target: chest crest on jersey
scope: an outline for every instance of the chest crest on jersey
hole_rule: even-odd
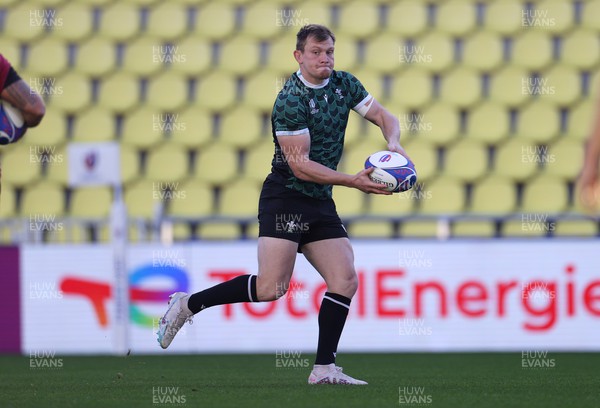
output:
[[[338,88],[335,89],[335,94],[337,95],[338,99],[339,100],[344,99],[344,95],[343,95],[341,90]]]
[[[320,109],[316,108],[316,104],[313,98],[311,98],[309,102],[310,112],[313,115],[319,112],[319,110]]]

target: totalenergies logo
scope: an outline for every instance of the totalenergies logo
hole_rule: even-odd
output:
[[[145,314],[138,304],[145,302],[157,302],[162,303],[167,301],[170,294],[177,291],[187,291],[189,286],[188,276],[184,269],[173,266],[160,266],[144,265],[134,270],[129,276],[130,318],[135,324],[151,327],[159,317]],[[100,326],[107,327],[108,323],[107,303],[113,296],[113,290],[109,283],[74,277],[64,277],[60,283],[60,289],[65,296],[82,296],[88,299],[91,303]],[[144,282],[166,278],[174,282],[167,290],[143,288]]]

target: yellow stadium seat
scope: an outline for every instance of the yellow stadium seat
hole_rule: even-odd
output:
[[[451,235],[454,237],[461,237],[465,238],[474,237],[483,237],[490,238],[495,236],[495,225],[493,221],[479,220],[475,221],[467,220],[459,220],[453,222],[451,228]]]
[[[449,0],[440,4],[437,9],[436,22],[437,29],[447,34],[458,36],[464,36],[473,30],[476,24],[476,10],[474,2],[463,0]]]
[[[555,236],[564,237],[597,237],[599,233],[599,226],[597,221],[589,220],[560,220],[556,222],[554,234]]]
[[[28,129],[26,134],[21,142],[30,145],[55,145],[60,144],[66,141],[67,133],[67,120],[63,112],[52,107],[47,107],[45,113],[43,120],[43,126],[39,126]]]
[[[115,139],[116,133],[116,124],[114,115],[110,111],[99,108],[93,108],[79,114],[75,120],[73,134],[73,141],[80,142],[92,142],[109,141]]]
[[[523,193],[522,211],[528,213],[539,213],[552,214],[566,211],[568,202],[567,186],[564,181],[548,175],[544,175],[536,178],[526,184]]]
[[[479,104],[475,107],[469,113],[466,132],[469,138],[489,144],[496,144],[505,138],[509,132],[509,112],[504,106],[494,102],[488,101]]]
[[[384,101],[384,87],[383,76],[378,73],[368,69],[356,69],[352,73],[361,83],[364,87],[376,100],[380,101]]]
[[[600,57],[600,44],[597,38],[597,33],[591,30],[579,29],[568,34],[563,37],[561,60],[564,63],[580,69],[591,69],[598,64]]]
[[[188,83],[186,78],[180,75],[167,71],[149,81],[147,93],[147,104],[156,109],[168,112],[173,112],[179,109],[186,103],[188,96]]]
[[[167,41],[172,41],[182,36],[185,32],[187,28],[187,12],[186,8],[180,5],[179,5],[167,2],[158,4],[150,9],[148,20],[147,31],[148,34]]]
[[[405,150],[410,157],[414,164],[417,172],[418,182],[426,182],[432,179],[436,175],[438,165],[437,162],[437,153],[433,144],[427,141],[422,138],[418,138],[410,142],[408,145],[404,146]]]
[[[480,31],[466,38],[464,44],[463,61],[466,66],[482,71],[491,71],[497,68],[501,65],[503,58],[503,47],[502,40],[499,35],[486,31]]]
[[[276,72],[269,70],[261,70],[260,72],[246,79],[244,94],[244,106],[259,109],[271,113],[277,95],[289,77],[283,76]]]
[[[531,70],[539,70],[548,66],[552,60],[552,40],[550,36],[541,30],[528,30],[516,38],[513,44],[512,55],[511,61],[514,65]]]
[[[3,8],[7,6],[10,6],[20,0],[0,0],[0,6],[4,7]]]
[[[162,196],[159,186],[154,182],[147,180],[141,180],[126,186],[124,193],[124,201],[127,208],[128,216],[135,218],[141,218],[150,219],[154,217],[158,207],[161,203]]]
[[[219,140],[228,145],[238,148],[246,148],[258,142],[261,136],[262,118],[260,112],[242,106],[229,111],[222,116]]]
[[[212,63],[212,47],[211,43],[201,38],[188,37],[178,41],[172,46],[170,55],[164,58],[170,62],[170,68],[175,72],[191,76],[195,76],[206,73],[210,68]]]
[[[544,72],[539,82],[541,84],[547,84],[537,88],[542,92],[540,97],[562,107],[571,105],[581,97],[581,82],[579,73],[573,68],[563,65],[555,65],[549,70]]]
[[[60,6],[56,11],[56,19],[62,23],[61,28],[54,29],[52,33],[55,36],[64,40],[78,42],[88,37],[92,33],[93,27],[93,10],[85,5],[74,3],[68,3]]]
[[[501,234],[503,237],[522,238],[537,238],[545,236],[553,229],[552,225],[544,222],[534,221],[535,216],[532,216],[532,220],[528,222],[526,217],[524,221],[520,219],[516,220],[509,220],[502,223],[501,230]],[[527,215],[523,215],[525,218]]]
[[[352,72],[358,61],[358,49],[359,47],[357,42],[354,38],[343,35],[336,35],[335,50],[334,54],[335,58],[335,70],[348,71]]]
[[[367,214],[374,216],[398,217],[412,214],[415,210],[416,203],[420,198],[427,199],[427,191],[408,190],[410,191],[399,193],[395,193],[391,196],[383,195],[371,194],[367,196]],[[418,188],[416,186],[412,188]]]
[[[245,238],[249,239],[253,239],[255,240],[258,238],[259,234],[259,225],[258,221],[254,221],[247,223],[247,225],[245,233]]]
[[[156,182],[165,183],[172,183],[180,181],[186,177],[188,173],[188,153],[180,146],[172,144],[163,144],[149,151],[147,158],[146,165],[145,178]]]
[[[195,148],[206,145],[212,140],[212,117],[204,110],[191,106],[183,111],[173,114],[173,123],[169,139],[170,142],[176,143],[189,148]]]
[[[440,99],[444,101],[462,108],[471,106],[478,102],[482,94],[481,87],[482,81],[480,75],[475,71],[469,68],[457,68],[446,75],[441,79]]]
[[[429,107],[422,111],[422,121],[431,125],[431,130],[422,133],[421,138],[437,145],[446,145],[456,139],[459,135],[460,119],[459,112],[454,106],[440,103],[429,105]]]
[[[172,227],[173,240],[177,242],[183,242],[191,240],[193,237],[195,228],[192,224],[185,222],[177,222]]]
[[[141,6],[150,6],[156,3],[157,3],[158,0],[126,0],[129,2],[136,5]]]
[[[163,44],[159,39],[146,36],[142,36],[132,41],[128,42],[125,48],[123,56],[123,65],[122,69],[127,72],[141,76],[150,76],[156,73],[160,70],[164,68],[162,49]]]
[[[583,4],[582,20],[583,26],[596,31],[600,30],[600,22],[597,16],[600,15],[600,4],[596,1],[587,1],[581,4]]]
[[[141,173],[140,169],[138,153],[137,149],[125,144],[120,144],[120,162],[121,180],[124,185],[126,185],[130,183],[134,180],[138,178]]]
[[[517,181],[523,181],[532,176],[537,171],[539,162],[539,157],[536,144],[525,139],[515,138],[511,138],[497,149],[494,162],[494,170],[497,175],[509,177]]]
[[[30,183],[39,178],[41,171],[41,163],[42,159],[35,148],[22,143],[18,143],[8,148],[2,148],[2,181],[17,186],[22,186]]]
[[[294,19],[293,15],[290,11],[285,10],[284,3],[265,1],[264,0],[248,5],[245,10],[242,26],[242,34],[263,40],[275,37]]]
[[[235,18],[235,8],[228,4],[221,2],[211,2],[200,7],[197,15],[194,33],[201,38],[211,40],[220,40],[225,38],[233,33],[236,25]]]
[[[509,178],[505,176],[490,175],[486,178],[473,185],[472,197],[470,209],[471,213],[490,216],[505,215],[511,213],[516,209],[517,199],[517,191],[515,183]]]
[[[100,82],[98,93],[98,105],[104,108],[121,113],[128,112],[139,103],[140,85],[137,78],[133,75],[125,72],[118,72]]]
[[[268,138],[253,146],[246,151],[244,170],[244,175],[245,177],[258,183],[262,183],[270,172],[274,153],[274,144],[271,138]]]
[[[230,147],[220,143],[213,143],[204,148],[198,150],[194,172],[194,177],[200,180],[213,185],[224,184],[230,181],[236,176],[238,169],[238,159],[236,151]]]
[[[395,35],[381,34],[366,43],[365,59],[365,65],[367,68],[377,72],[386,73],[390,73],[397,70],[401,67],[400,55],[404,43],[403,39]],[[336,40],[336,55],[338,45]]]
[[[533,15],[530,14],[525,16],[525,21],[529,29],[534,29],[539,28],[553,33],[560,34],[570,30],[573,26],[575,18],[575,9],[573,3],[553,0],[546,0],[536,3],[532,11]]]
[[[215,71],[200,79],[196,91],[196,103],[199,107],[213,111],[221,111],[231,106],[236,101],[236,81],[234,77],[220,71]]]
[[[394,224],[389,221],[375,221],[355,220],[348,227],[348,233],[350,237],[355,238],[392,238],[394,235]]]
[[[197,236],[203,240],[228,240],[239,239],[241,236],[241,227],[237,222],[227,221],[204,221],[197,227]]]
[[[401,223],[399,227],[399,236],[405,238],[436,238],[440,232],[439,222],[434,220],[406,220]]]
[[[90,80],[85,76],[79,73],[70,71],[65,75],[55,80],[51,79],[44,81],[42,90],[38,90],[38,93],[45,91],[50,94],[51,98],[48,106],[73,114],[84,110],[91,103],[92,97],[92,85]]]
[[[296,39],[295,35],[283,35],[280,39],[270,42],[269,46],[267,67],[277,72],[281,73],[281,75],[287,78],[293,73],[297,71],[299,67],[293,55],[296,45]]]
[[[248,38],[238,36],[230,40],[221,44],[219,63],[219,68],[227,72],[239,75],[249,74],[257,69],[260,61],[260,49],[258,41]]]
[[[425,71],[415,67],[405,70],[394,79],[392,87],[392,94],[391,98],[409,108],[420,108],[427,104],[431,99],[433,91],[433,84],[430,75]]]
[[[256,184],[244,179],[240,179],[233,183],[224,185],[220,196],[218,212],[221,216],[240,217],[255,217],[257,216],[260,187]]]
[[[367,158],[372,154],[378,151],[386,149],[386,145],[385,140],[381,139],[366,138],[356,143],[344,154],[338,167],[339,170],[349,174],[355,174],[364,168],[364,164]]]
[[[450,215],[463,212],[465,207],[465,192],[463,184],[455,178],[445,177],[440,177],[427,184],[426,188],[430,193],[430,199],[422,200],[420,204],[419,213],[424,214]]]
[[[9,9],[4,18],[3,36],[24,42],[31,42],[44,34],[45,29],[53,23],[51,16],[47,14],[44,7],[37,2],[18,1],[20,3]]]
[[[336,204],[337,212],[341,218],[355,217],[363,215],[365,212],[365,198],[366,194],[357,189],[340,186],[333,187],[333,198]]]
[[[313,24],[321,24],[329,27],[332,25],[333,11],[331,2],[315,0],[309,0],[294,6],[294,10],[296,11],[297,15],[296,19]],[[297,32],[301,25],[293,27]]]
[[[514,34],[518,31],[523,29],[522,17],[523,15],[524,6],[522,2],[518,0],[503,0],[499,1],[494,1],[486,4],[484,18],[484,26],[486,29],[499,34],[506,35]]]
[[[125,116],[123,125],[122,136],[122,142],[140,148],[145,149],[156,144],[163,139],[163,129],[166,125],[165,124],[166,117],[157,110],[145,107],[143,107]]]
[[[71,201],[69,214],[73,217],[80,218],[107,218],[110,214],[112,199],[112,192],[110,187],[83,187],[72,190]]]
[[[113,44],[108,40],[98,37],[94,37],[82,44],[78,48],[75,69],[79,72],[91,77],[98,77],[103,76],[111,72],[116,67],[116,50]]]
[[[419,35],[427,26],[427,5],[419,1],[414,0],[412,1],[393,2],[390,6],[387,17],[387,26],[386,31],[390,33],[408,37],[413,37]]]
[[[445,167],[442,173],[446,176],[453,177],[468,182],[475,182],[486,174],[488,167],[488,153],[486,147],[481,143],[468,139],[464,139],[446,149]]]
[[[65,144],[60,146],[48,146],[40,149],[40,153],[37,154],[38,157],[43,157],[42,152],[48,153],[47,159],[41,159],[47,161],[46,176],[46,180],[65,186],[67,186],[69,177],[68,168],[69,159],[68,152]]]
[[[435,72],[440,72],[449,68],[454,63],[454,45],[452,38],[438,31],[431,31],[416,39],[416,43],[413,48],[408,48],[404,51],[410,53],[404,57],[404,61],[415,64],[425,70]]]
[[[593,124],[592,120],[595,118],[597,102],[592,100],[584,100],[570,110],[567,123],[567,133],[568,137],[580,141],[586,140],[591,133]]]
[[[529,76],[525,69],[512,66],[509,65],[494,74],[491,79],[490,88],[490,99],[496,102],[512,107],[516,107],[524,103],[529,97],[529,96],[524,87],[527,87],[527,83]]]
[[[208,185],[194,180],[182,183],[179,187],[180,196],[175,199],[171,199],[168,209],[168,215],[174,217],[185,217],[190,218],[211,216],[213,213],[213,191]]]
[[[517,134],[521,135],[530,140],[541,143],[549,142],[557,136],[560,130],[560,112],[555,106],[549,103],[541,101],[536,101],[522,109],[517,120]]]
[[[18,41],[10,38],[0,38],[0,49],[2,50],[2,54],[7,60],[11,62],[11,64],[15,69],[19,70],[20,65],[21,55],[20,47]]]
[[[6,219],[10,219],[15,217],[17,212],[16,199],[16,194],[14,186],[3,181],[1,186],[0,195],[0,220]]]
[[[55,77],[66,71],[68,63],[68,53],[66,44],[59,40],[51,38],[45,38],[33,44],[29,50],[28,62],[27,67],[28,71],[36,75],[51,77]]]
[[[345,131],[344,142],[345,149],[349,149],[353,144],[361,140],[365,132],[366,134],[366,129],[369,125],[363,117],[356,113],[350,113],[348,120],[347,126]]]
[[[99,33],[104,37],[114,41],[125,41],[134,37],[140,30],[141,17],[139,8],[132,4],[127,2],[116,2],[102,8],[99,26]]]
[[[567,138],[563,138],[550,146],[548,150],[548,160],[545,166],[545,173],[569,180],[575,180],[581,170],[581,165],[584,155],[584,147],[582,143]]]
[[[56,217],[60,217],[64,215],[65,207],[65,199],[63,187],[53,182],[44,181],[28,186],[23,192],[19,212],[22,217],[35,217],[33,222],[60,222]],[[35,219],[36,216],[48,216],[38,220]]]
[[[378,4],[373,2],[352,1],[343,5],[340,9],[339,21],[337,31],[344,35],[360,39],[365,39],[375,34],[379,29],[380,25]]]

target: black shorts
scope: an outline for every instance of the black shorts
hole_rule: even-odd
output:
[[[349,237],[337,213],[334,201],[330,199],[322,200],[311,197],[286,187],[267,178],[263,185],[258,206],[259,236],[282,238],[298,243],[298,253],[303,245],[312,242],[327,239]]]

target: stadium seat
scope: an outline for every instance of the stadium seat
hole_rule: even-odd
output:
[[[200,38],[210,40],[221,40],[231,35],[234,31],[236,25],[235,18],[235,8],[230,5],[223,2],[209,2],[199,8],[194,29],[194,34]]]
[[[262,183],[270,171],[274,153],[274,144],[271,137],[263,139],[257,144],[246,150],[244,166],[244,177],[258,183]]]
[[[355,69],[352,73],[361,83],[368,92],[377,100],[381,102],[385,100],[384,84],[382,75],[369,69],[364,68],[362,69]]]
[[[516,209],[517,201],[517,189],[515,183],[509,178],[505,176],[491,175],[486,178],[473,185],[472,197],[469,211],[474,214],[492,216],[505,215],[511,213]]]
[[[168,2],[164,2],[156,5],[150,8],[146,30],[147,34],[161,39],[166,42],[172,41],[180,37],[186,32],[187,26],[187,11],[185,7]]]
[[[504,106],[494,102],[488,101],[479,104],[469,111],[467,120],[466,133],[469,138],[480,141],[487,144],[495,145],[509,135],[509,115],[508,111]]]
[[[552,62],[552,40],[550,36],[541,30],[528,30],[516,38],[513,43],[511,62],[516,66],[531,70],[540,70],[545,68]]]
[[[79,72],[91,77],[101,77],[111,72],[116,66],[116,50],[111,41],[98,37],[93,37],[78,47],[75,69]]]
[[[165,143],[150,150],[148,153],[145,169],[145,178],[152,181],[162,183],[177,183],[186,177],[188,173],[188,163],[189,161],[187,152],[181,147],[177,145]]]
[[[175,122],[172,130],[170,134],[169,141],[176,143],[189,148],[197,148],[205,145],[212,140],[212,118],[207,111],[191,106],[183,111],[176,113],[173,117]]]
[[[66,75],[60,77],[55,80],[50,79],[39,86],[45,89],[37,89],[38,93],[45,93],[50,95],[50,100],[47,106],[72,114],[76,113],[87,108],[92,99],[92,85],[90,80],[85,76],[70,70]],[[32,88],[36,89],[35,84]]]
[[[433,95],[433,84],[432,79],[427,72],[416,67],[412,67],[405,70],[399,75],[395,77],[393,82],[391,98],[400,103],[408,108],[420,108],[427,104],[431,99]]]
[[[164,44],[158,39],[147,36],[143,36],[126,43],[123,55],[123,65],[122,69],[127,72],[144,77],[150,76],[156,73],[165,66],[161,61],[161,48]]]
[[[124,185],[127,185],[138,178],[141,173],[139,161],[139,157],[137,149],[128,145],[124,144],[120,144],[120,162],[121,180]]]
[[[230,240],[239,239],[241,236],[241,228],[239,223],[231,221],[222,221],[205,221],[198,225],[196,233],[201,240]]]
[[[339,186],[335,186],[333,189],[333,198],[336,204],[336,208],[339,216],[343,219],[360,216],[365,213],[365,193],[357,189]]]
[[[333,13],[331,1],[309,0],[294,6],[297,16],[295,19],[299,19],[308,23],[317,24],[321,24],[330,27],[333,21]],[[297,32],[301,25],[298,25],[292,28]]]
[[[236,151],[230,147],[220,143],[213,143],[198,151],[194,172],[194,177],[209,184],[216,185],[224,184],[235,178],[238,173],[238,159]]]
[[[110,214],[112,199],[112,192],[110,187],[81,187],[73,190],[71,197],[70,204],[69,215],[76,218],[84,218],[103,219],[109,216]]]
[[[568,1],[544,0],[546,1],[537,2],[532,12],[537,14],[525,17],[526,23],[529,19],[529,29],[534,29],[538,28],[554,34],[561,34],[570,30],[573,26],[575,18],[575,8],[573,3]]]
[[[578,141],[583,141],[587,139],[592,130],[593,122],[592,122],[595,116],[597,102],[593,100],[584,100],[568,111],[569,113],[567,124],[567,130],[566,132],[568,137]]]
[[[495,225],[493,221],[483,220],[457,220],[452,223],[451,228],[451,233],[452,237],[469,238],[479,238],[481,237],[490,238],[495,236]]]
[[[393,2],[388,9],[386,33],[387,32],[405,37],[415,37],[425,30],[427,23],[427,6],[419,1],[415,0],[411,1]]]
[[[142,107],[131,113],[125,116],[124,119],[122,133],[122,142],[142,149],[146,149],[153,145],[157,144],[163,137],[164,115],[157,110],[145,107]]]
[[[560,130],[560,111],[553,105],[543,101],[535,101],[524,108],[520,110],[517,120],[517,134],[525,137],[530,140],[541,143],[546,143],[554,139],[558,134]]]
[[[440,4],[437,8],[436,23],[436,27],[439,31],[456,36],[464,36],[473,30],[476,24],[476,8],[474,2],[466,0],[449,0]]]
[[[393,222],[387,221],[375,221],[355,220],[347,226],[349,236],[352,238],[392,238],[395,234]]]
[[[431,129],[421,134],[420,138],[436,145],[446,145],[456,139],[459,135],[460,119],[459,112],[453,105],[439,103],[429,105],[426,109],[422,111],[422,119],[423,123],[430,124]]]
[[[179,189],[182,193],[180,198],[171,200],[168,209],[168,215],[172,217],[182,217],[186,218],[207,217],[213,215],[213,191],[209,186],[201,182],[195,180],[191,180],[180,184]]]
[[[287,24],[294,19],[293,15],[289,10],[285,10],[285,2],[273,1],[273,2],[263,0],[249,5],[245,7],[242,28],[242,34],[257,39],[264,40],[278,36],[283,29],[287,28]]]
[[[437,238],[440,232],[439,222],[434,220],[406,220],[401,223],[399,227],[399,236],[403,238]]]
[[[503,58],[503,48],[502,39],[496,34],[486,31],[479,31],[466,38],[464,43],[463,58],[463,62],[465,66],[481,71],[489,72],[495,70],[502,64]]]
[[[537,238],[545,236],[553,229],[553,225],[543,222],[533,221],[524,221],[520,220],[511,220],[503,222],[501,226],[501,235],[506,238],[508,237],[513,238]]]
[[[19,71],[20,66],[21,62],[21,48],[18,41],[10,38],[2,37],[4,38],[0,38],[0,49],[2,50],[2,54],[6,59],[10,61],[12,66]]]
[[[39,126],[28,129],[26,134],[23,138],[20,143],[24,143],[30,145],[43,145],[47,146],[60,144],[66,141],[67,135],[67,120],[63,112],[53,107],[47,107],[45,113],[43,120],[43,126]]]
[[[293,54],[296,44],[296,39],[295,34],[289,34],[287,35],[283,35],[280,39],[269,42],[268,53],[268,60],[267,67],[279,73],[284,77],[288,77],[299,69],[298,64],[294,58]]]
[[[352,1],[343,5],[340,9],[338,25],[336,31],[343,35],[359,39],[365,39],[373,35],[379,30],[380,25],[379,16],[380,18],[378,3],[374,2]]]
[[[554,235],[560,237],[571,237],[575,238],[584,237],[597,237],[599,234],[599,226],[597,221],[589,220],[560,220],[556,222]]]
[[[244,179],[241,179],[229,184],[224,185],[221,193],[218,208],[218,214],[223,216],[236,217],[255,217],[257,216],[260,187],[256,184]]]
[[[584,2],[583,1],[582,23],[584,27],[597,31],[600,30],[600,22],[597,17],[600,12],[600,4],[596,1],[588,1]]]
[[[433,144],[427,141],[422,138],[418,138],[403,146],[413,162],[414,162],[417,173],[419,183],[431,180],[437,173],[438,162],[436,149]]]
[[[277,95],[287,80],[289,76],[283,76],[276,72],[269,70],[261,70],[256,74],[246,78],[244,92],[244,106],[261,110],[266,112],[271,113]]]
[[[128,2],[115,2],[101,9],[101,16],[99,26],[99,32],[102,37],[115,41],[122,42],[126,41],[134,37],[140,31],[141,15],[138,7]]]
[[[396,35],[385,34],[381,34],[366,43],[365,58],[364,57],[365,67],[379,73],[391,73],[397,70],[401,67],[400,57],[400,53],[404,44],[404,40]],[[337,66],[338,44],[336,40],[336,64]]]
[[[67,186],[69,174],[68,169],[69,157],[66,145],[62,145],[58,146],[49,146],[45,149],[40,149],[49,153],[47,160],[46,175],[45,179],[51,182],[57,183],[63,186]],[[39,157],[43,157],[41,152],[36,155]]]
[[[366,213],[373,216],[382,216],[396,218],[412,214],[415,210],[416,202],[420,199],[427,199],[427,191],[409,190],[410,191],[399,193],[395,193],[391,196],[374,194],[370,194],[366,197],[367,205],[367,209]],[[419,181],[419,185],[423,186],[423,183]],[[417,188],[417,186],[412,188]]]
[[[16,217],[17,211],[16,194],[14,186],[2,180],[1,190],[0,195],[0,220],[11,219]]]
[[[2,149],[2,181],[18,187],[31,183],[39,178],[41,171],[41,159],[35,150],[31,151],[36,148],[25,144],[21,143]]]
[[[229,111],[222,116],[220,129],[219,140],[226,144],[236,148],[248,148],[259,141],[262,133],[262,118],[260,112],[248,108],[244,106],[240,106]]]
[[[386,145],[385,140],[381,139],[366,138],[356,143],[344,154],[338,167],[338,170],[351,174],[355,174],[364,168],[364,164],[367,158],[372,154],[378,151],[386,149]]]
[[[188,82],[185,77],[170,71],[166,71],[159,76],[155,77],[148,83],[147,96],[147,104],[151,107],[166,112],[174,112],[183,107],[188,99]]]
[[[28,186],[23,192],[19,213],[23,217],[28,218],[38,216],[46,216],[51,217],[47,221],[59,222],[57,217],[62,217],[65,213],[65,197],[63,187],[55,183],[47,181],[42,181]]]
[[[546,163],[545,168],[545,173],[554,176],[574,182],[581,170],[581,164],[584,157],[584,147],[580,142],[567,138],[563,138],[549,146],[548,155],[550,162]]]
[[[465,207],[465,192],[463,184],[458,179],[442,176],[427,184],[426,191],[430,191],[430,199],[422,200],[419,210],[420,214],[437,215],[450,215],[463,212]]]
[[[415,47],[411,49],[411,57],[406,59],[407,62],[411,62],[421,68],[428,71],[435,72],[440,72],[449,68],[454,63],[454,45],[452,38],[437,31],[431,31],[416,39]]]
[[[354,68],[357,65],[359,56],[359,44],[354,38],[344,35],[336,35],[335,50],[334,54],[335,56],[335,68],[336,70],[353,72]],[[371,44],[376,41],[374,38],[373,42],[368,42]],[[380,57],[380,62],[383,63],[382,59]],[[377,39],[380,39],[378,35]]]
[[[484,24],[485,29],[503,35],[510,35],[515,33],[523,28],[522,18],[524,7],[523,3],[518,0],[503,0],[485,3]]]
[[[234,77],[220,71],[215,71],[200,79],[196,91],[196,98],[195,103],[201,108],[213,111],[221,111],[231,106],[236,101],[236,81]]]
[[[344,148],[348,149],[354,144],[358,142],[362,139],[368,128],[371,124],[365,119],[357,113],[350,113],[348,119],[347,127],[346,128],[344,138]]]
[[[505,105],[509,107],[517,107],[523,104],[530,96],[523,89],[527,82],[529,75],[525,69],[507,65],[491,77],[489,95],[491,100]]]
[[[44,34],[45,27],[52,23],[50,16],[45,14],[44,8],[35,2],[19,1],[19,3],[8,10],[4,17],[4,23],[2,35],[22,42],[32,42]],[[32,25],[30,13],[34,13]]]
[[[561,58],[561,62],[580,69],[591,69],[598,64],[600,57],[600,44],[597,38],[597,33],[590,30],[579,29],[568,34],[563,37]]]
[[[453,177],[466,182],[475,182],[486,174],[488,167],[488,153],[486,147],[479,142],[468,139],[462,139],[452,146],[447,148],[443,173],[446,176]]]
[[[97,142],[114,140],[116,136],[116,123],[114,115],[110,111],[101,108],[95,107],[81,113],[75,118],[72,140],[75,142]]]
[[[517,181],[524,181],[533,175],[538,170],[538,164],[537,145],[526,139],[516,138],[511,138],[497,148],[494,161],[494,171],[496,175],[509,177]]]
[[[98,96],[98,105],[109,110],[120,113],[128,112],[138,104],[140,99],[140,85],[137,77],[129,73],[123,72],[118,72],[102,80],[99,85]]]
[[[237,36],[225,42],[221,43],[219,63],[218,69],[224,70],[226,72],[238,75],[243,75],[250,74],[258,68],[260,61],[260,51],[259,42],[245,37]]]
[[[161,197],[160,193],[156,188],[155,183],[149,180],[141,180],[126,186],[124,193],[124,201],[128,212],[128,216],[134,218],[152,219],[161,203]]]
[[[64,40],[72,42],[79,42],[91,35],[93,28],[93,9],[82,4],[72,3],[65,3],[67,4],[60,5],[56,11],[56,19],[62,22],[60,29],[55,29],[52,31],[52,35]]]
[[[547,87],[547,92],[541,95],[542,98],[552,103],[561,107],[569,106],[578,100],[581,96],[581,81],[579,73],[576,69],[561,64],[555,65],[550,69],[544,72],[541,79],[547,84],[546,87],[542,86],[542,90]]]
[[[172,53],[170,69],[178,73],[190,76],[197,76],[205,73],[210,69],[212,62],[212,45],[209,41],[198,38],[188,36],[176,42],[172,45],[174,52]]]
[[[475,71],[469,68],[460,67],[455,69],[447,74],[441,79],[440,96],[440,100],[462,108],[466,108],[477,103],[482,95],[482,81],[480,75]]]
[[[68,54],[67,45],[59,40],[48,37],[34,43],[29,47],[27,70],[32,74],[45,77],[57,77],[66,71],[68,64]]]
[[[536,213],[553,214],[562,212],[567,209],[568,199],[567,186],[565,182],[552,176],[546,175],[542,175],[527,183],[523,192],[523,200],[521,210],[526,213]]]
[[[195,229],[195,225],[185,222],[180,222],[172,224],[172,234],[174,242],[188,242],[193,239]],[[180,0],[178,1],[184,1]]]

